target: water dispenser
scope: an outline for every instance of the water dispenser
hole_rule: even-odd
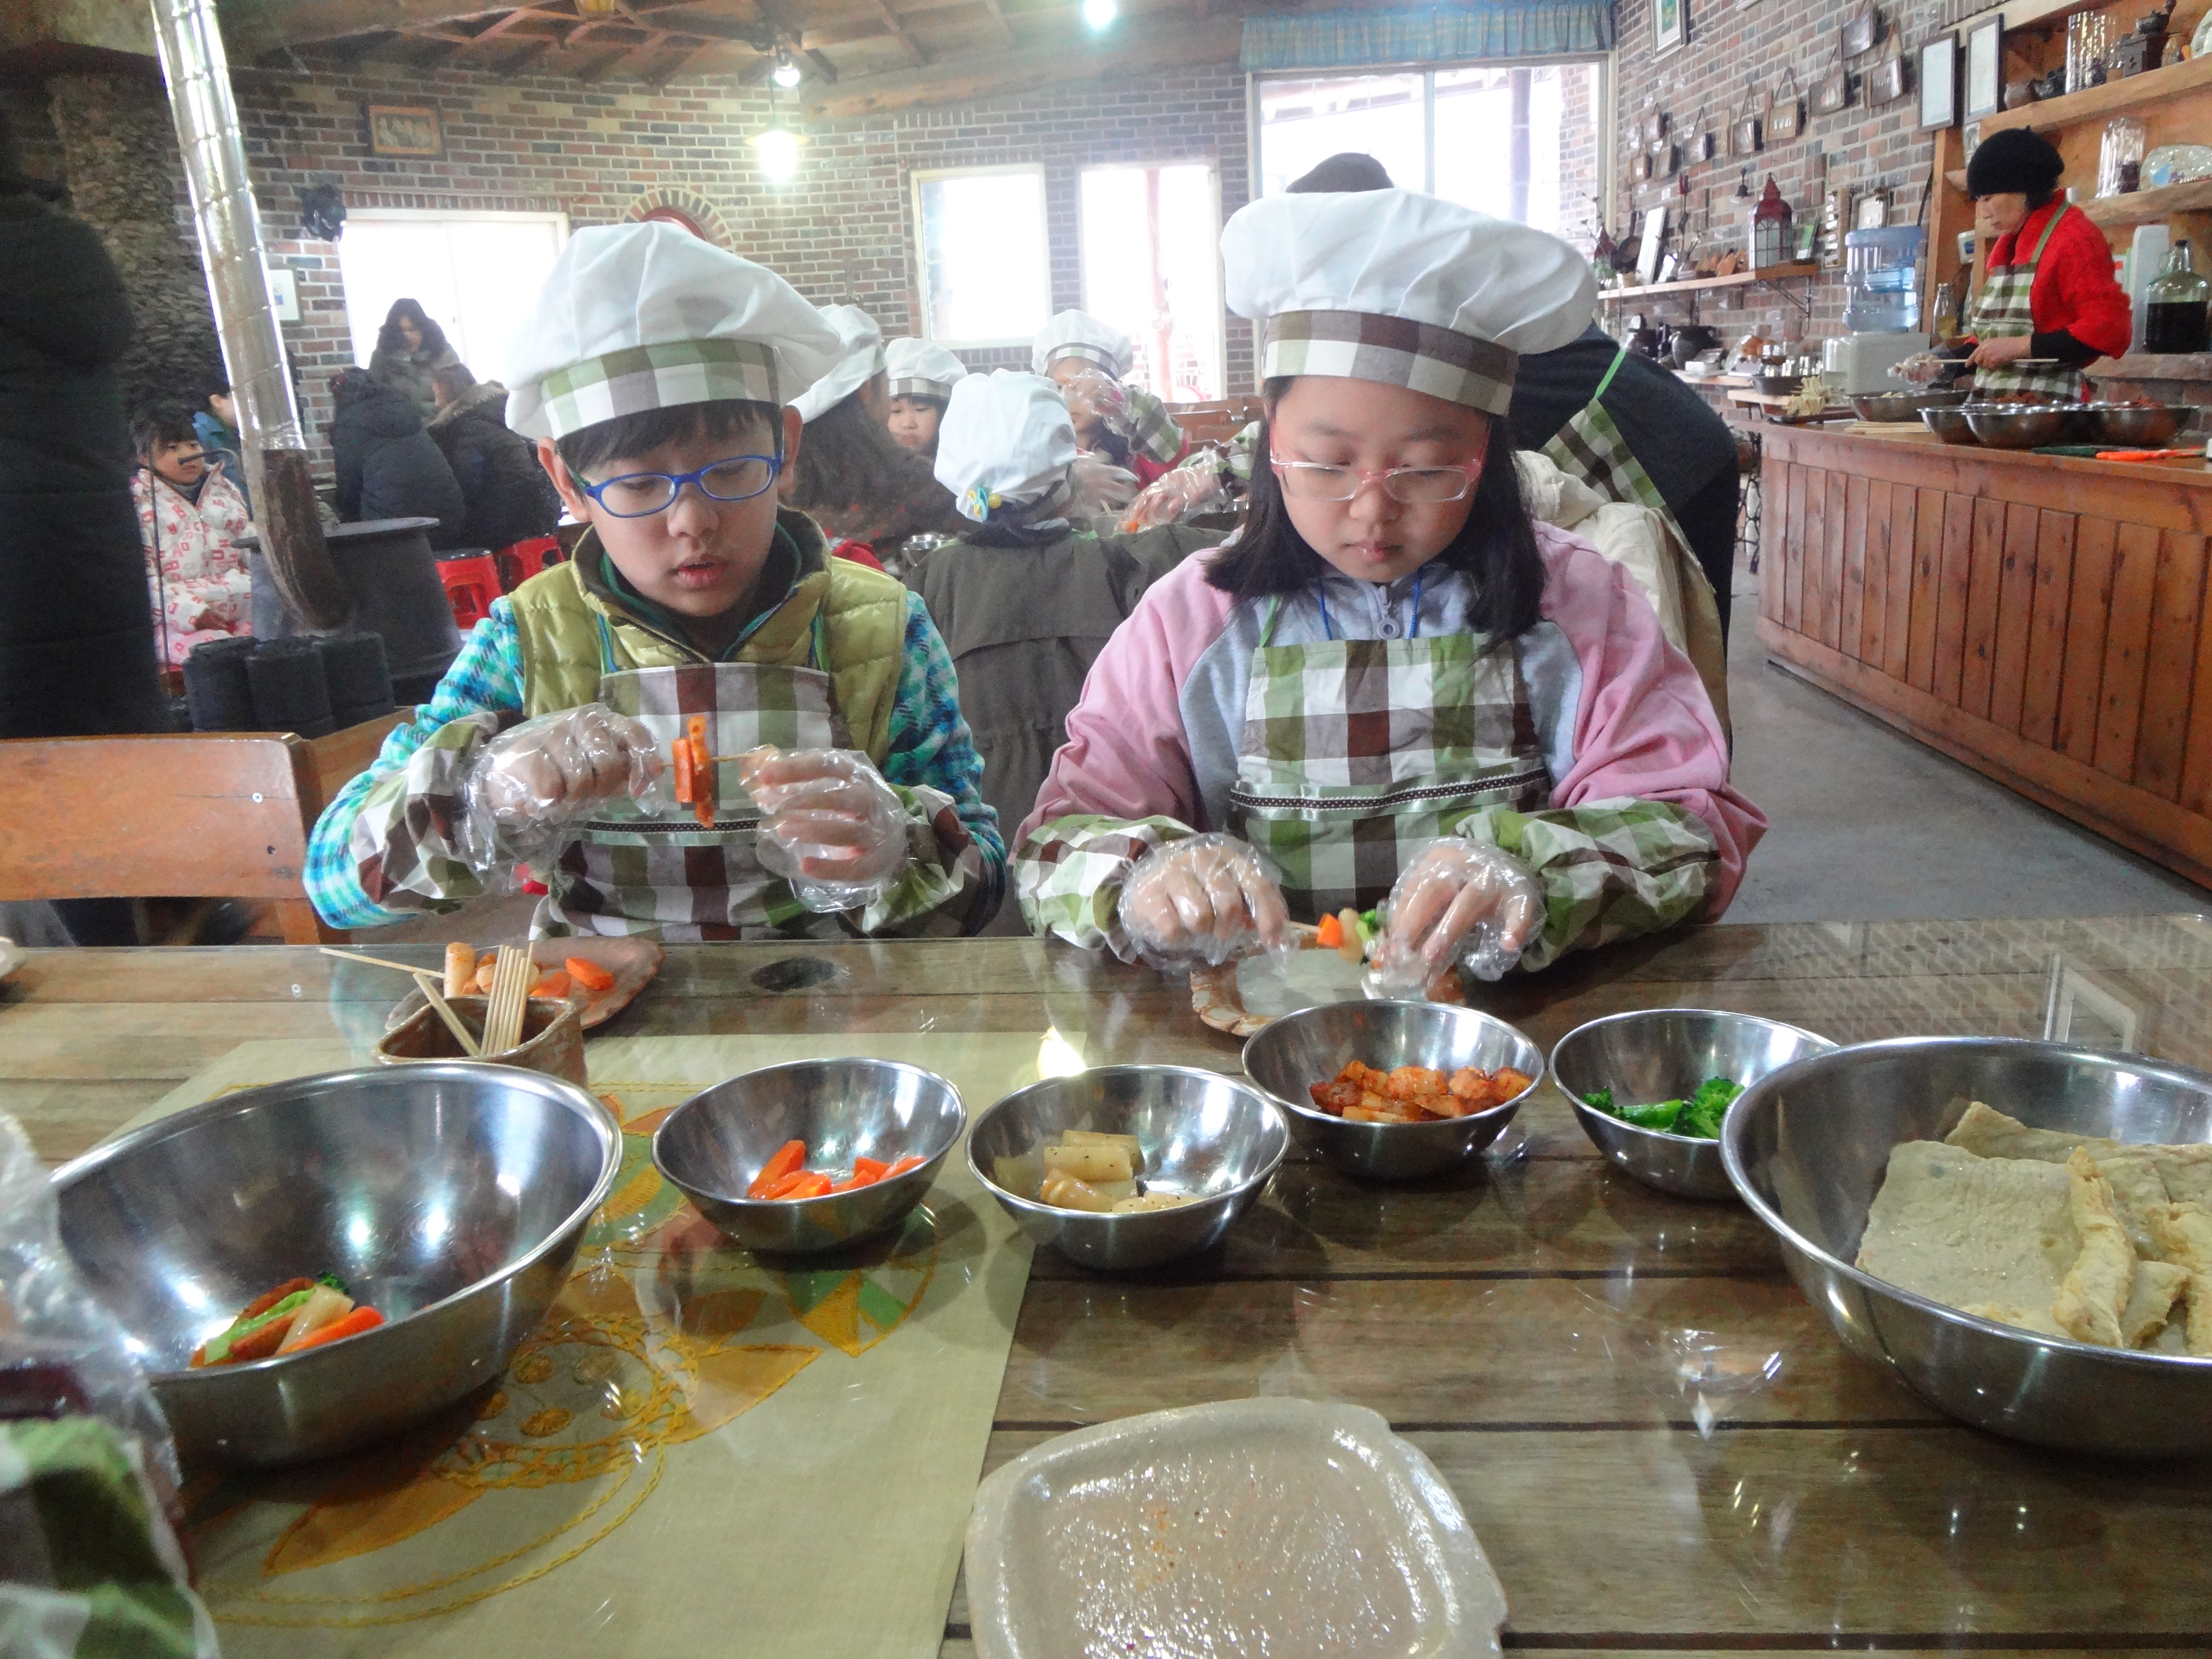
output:
[[[1891,366],[1928,348],[1928,337],[1917,330],[1920,310],[1917,267],[1924,234],[1917,225],[1852,230],[1845,237],[1846,304],[1842,320],[1851,334],[1836,343],[1835,363],[1845,394],[1887,392],[1900,389],[1887,372]]]

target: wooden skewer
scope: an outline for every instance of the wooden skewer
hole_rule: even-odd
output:
[[[325,946],[320,948],[323,954],[343,959],[371,965],[380,966],[411,975],[435,974],[442,979],[442,969],[426,968],[421,965],[406,963]]]
[[[502,945],[498,948],[489,1003],[487,1012],[483,1045],[486,1055],[502,1054],[519,1046],[527,1001],[527,992],[536,973],[527,952],[516,946]]]
[[[417,981],[422,994],[471,1058],[482,1058],[482,1050],[465,1024],[443,997],[439,983],[442,972],[418,966],[323,946],[321,953],[349,961],[383,967],[411,975]]]

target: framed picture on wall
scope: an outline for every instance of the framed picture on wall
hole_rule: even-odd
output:
[[[1923,131],[1947,129],[1955,125],[1958,118],[1958,45],[1955,36],[1945,34],[1924,43],[1920,51],[1918,128]]]
[[[1965,36],[1965,84],[1963,106],[1965,117],[1972,121],[1998,112],[2002,102],[2002,15],[1998,13],[1971,26]]]
[[[362,106],[370,154],[380,156],[435,157],[442,154],[441,133],[435,107],[373,104]]]
[[[1686,46],[1687,40],[1687,17],[1688,0],[1650,0],[1654,58],[1663,58]]]

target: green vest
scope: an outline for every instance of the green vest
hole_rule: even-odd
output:
[[[896,578],[828,554],[821,531],[801,512],[780,507],[779,522],[799,545],[801,572],[784,600],[757,625],[730,660],[807,667],[819,618],[823,658],[812,665],[830,674],[834,705],[853,740],[879,767],[889,754],[890,719],[904,659],[907,591]],[[583,580],[585,562],[599,557],[596,535],[586,535],[569,560],[525,582],[511,597],[522,660],[524,713],[532,717],[594,702],[602,671],[602,620],[617,670],[672,666],[708,660],[694,647],[646,624]]]

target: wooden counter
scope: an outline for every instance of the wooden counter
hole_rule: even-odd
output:
[[[2200,883],[2212,884],[2212,621],[2205,595],[2206,537],[2212,532],[2212,468],[2201,461],[2133,465],[1938,445],[1932,437],[1858,434],[1778,426],[1765,434],[1759,639],[1775,656],[1846,700],[2032,798]]]

